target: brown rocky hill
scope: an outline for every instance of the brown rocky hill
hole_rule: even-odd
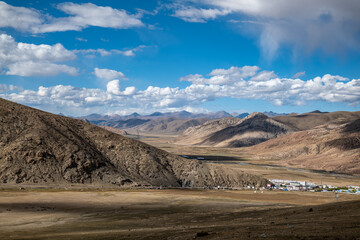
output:
[[[102,128],[106,130],[117,134],[124,135],[128,135],[128,134],[125,130],[117,128],[106,126],[99,126]]]
[[[297,131],[308,130],[320,125],[332,123],[337,124],[348,123],[355,120],[360,118],[360,111],[354,112],[350,112],[342,111],[327,113],[323,113],[315,111],[310,113],[289,115],[277,116],[273,117],[273,119],[286,125]]]
[[[0,98],[0,180],[1,184],[10,183],[19,183],[64,184],[68,183],[111,184],[133,186],[137,185],[168,186],[178,187],[183,186],[192,186],[197,187],[222,185],[233,186],[255,185],[259,186],[268,183],[264,178],[229,169],[200,162],[196,160],[186,159],[173,155],[138,141],[113,133],[94,125],[78,120],[41,111],[5,100]]]
[[[253,113],[243,119],[233,118],[226,118],[213,121],[209,121],[199,126],[187,128],[175,141],[177,144],[206,146],[223,147],[236,147],[251,146],[286,133],[292,131],[292,129],[285,125],[272,119],[261,113]]]
[[[227,117],[229,118],[224,118],[205,122],[204,124],[198,126],[190,127],[183,132],[175,141],[176,144],[191,145],[201,145],[201,144],[208,136],[224,129],[230,126],[233,126],[241,122],[243,120],[237,118],[231,117]]]
[[[143,133],[162,134],[168,134],[175,135],[180,134],[185,130],[190,127],[197,126],[202,124],[209,120],[208,118],[185,119],[173,118],[158,118],[160,119],[156,119],[150,120],[151,121],[145,123],[128,129],[128,131],[135,132],[133,131],[138,131]]]
[[[254,158],[269,159],[274,164],[301,168],[332,171],[336,172],[360,175],[360,118],[349,123],[340,123],[336,124],[332,123],[321,125],[309,130],[300,131],[281,136],[276,138],[246,149],[248,153],[253,155]]]

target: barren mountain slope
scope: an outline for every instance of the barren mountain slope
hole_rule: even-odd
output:
[[[157,134],[180,134],[185,130],[190,127],[197,126],[202,124],[209,120],[208,118],[187,119],[169,118],[162,118],[158,119],[155,119],[140,125],[134,127],[129,129],[129,131],[138,130],[141,132]]]
[[[210,135],[226,128],[230,126],[233,126],[242,122],[242,119],[241,119],[230,117],[227,118],[219,119],[205,122],[204,124],[186,129],[176,140],[175,143],[179,144],[190,145],[198,145],[200,144]]]
[[[282,165],[302,168],[323,170],[360,175],[360,119],[347,124],[328,124],[319,126],[310,130],[306,130],[288,134],[265,142],[249,148],[246,150],[251,154],[253,154],[254,158],[273,159],[273,163]]]
[[[151,120],[148,119],[132,118],[129,119],[121,120],[107,120],[109,119],[94,120],[90,121],[90,122],[99,126],[107,126],[122,129],[127,128],[131,128],[145,123]]]
[[[202,125],[187,129],[182,135],[178,137],[175,143],[180,144],[189,144],[206,146],[225,147],[234,147],[251,146],[286,133],[291,131],[291,129],[285,125],[274,120],[261,113],[252,113],[252,114],[243,119],[229,118],[206,122]]]
[[[199,125],[209,120],[209,118],[198,118],[194,119],[188,118],[166,117],[160,117],[156,118],[150,119],[137,118],[121,119],[120,120],[104,119],[94,120],[88,121],[99,126],[103,126],[122,129],[126,129],[130,132],[138,131],[143,133],[164,134],[179,134],[189,127]]]
[[[206,186],[227,185],[232,186],[255,185],[264,185],[268,181],[257,176],[247,174],[242,172],[214,166],[201,163],[195,160],[184,159],[155,148],[141,142],[127,138],[82,121],[48,113],[34,109],[5,100],[0,99],[0,183],[54,183],[58,184],[73,183],[115,184],[119,185],[188,186]]]
[[[271,118],[286,125],[293,128],[295,130],[299,131],[304,130],[308,130],[320,125],[332,123],[338,124],[350,122],[360,118],[360,111],[355,112],[337,111],[339,112],[324,113],[314,112],[297,115],[277,116]]]
[[[102,126],[100,127],[106,130],[117,134],[124,135],[128,135],[128,134],[125,130],[117,128],[106,126]]]

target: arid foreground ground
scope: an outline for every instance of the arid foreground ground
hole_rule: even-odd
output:
[[[296,192],[263,191],[243,191],[166,189],[162,190],[119,190],[79,189],[70,191],[49,189],[16,190],[2,189],[0,193],[0,239],[360,239],[360,200],[358,195],[340,194],[336,203],[334,193]]]

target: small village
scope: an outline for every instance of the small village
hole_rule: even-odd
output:
[[[331,185],[323,184],[318,185],[318,184],[311,182],[303,181],[287,180],[273,179],[269,181],[272,183],[267,184],[267,189],[277,190],[290,191],[303,191],[324,192],[328,192],[347,193],[360,194],[360,186],[353,186],[349,185],[342,187],[336,187]]]

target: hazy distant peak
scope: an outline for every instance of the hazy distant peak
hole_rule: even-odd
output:
[[[164,114],[160,112],[155,112],[149,115],[150,116],[161,116]]]
[[[250,115],[250,114],[246,112],[247,113],[242,113],[236,116],[236,118],[244,118]]]
[[[288,113],[278,113],[271,111],[266,111],[262,113],[266,115],[269,117],[273,117],[281,115],[288,115]]]
[[[133,113],[128,116],[130,116],[137,117],[142,116],[136,112]]]
[[[328,112],[323,112],[319,110],[316,110],[309,113],[330,113]]]

